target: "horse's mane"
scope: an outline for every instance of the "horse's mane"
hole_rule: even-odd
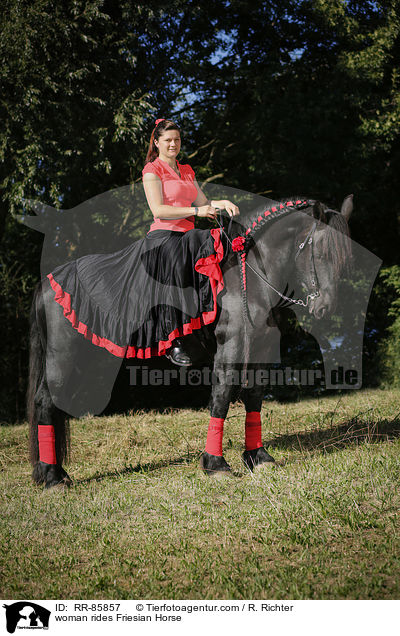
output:
[[[335,274],[338,274],[344,266],[349,266],[352,252],[351,247],[350,232],[346,218],[340,213],[330,210],[326,210],[322,213],[326,220],[321,219],[322,223],[327,223],[327,227],[322,238],[322,248],[324,256],[328,254],[331,256]]]
[[[324,228],[321,243],[322,255],[324,258],[329,256],[333,266],[335,274],[339,274],[343,267],[349,264],[351,256],[351,245],[349,227],[346,219],[341,213],[336,211],[325,204],[313,199],[308,199],[303,196],[294,195],[283,199],[275,200],[265,198],[262,204],[254,208],[245,210],[240,215],[240,220],[237,227],[237,233],[242,234],[244,229],[251,227],[253,223],[263,214],[265,210],[275,206],[284,205],[290,201],[309,200],[310,207],[303,209],[304,213],[314,217],[319,223],[320,229]],[[300,236],[299,238],[305,238],[308,231],[307,228],[304,232],[304,237]]]

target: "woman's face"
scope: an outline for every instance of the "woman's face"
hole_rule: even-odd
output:
[[[181,144],[180,134],[178,130],[165,130],[158,140],[159,141],[155,140],[155,144],[159,151],[159,155],[161,155],[170,158],[175,158],[178,154],[180,150]]]

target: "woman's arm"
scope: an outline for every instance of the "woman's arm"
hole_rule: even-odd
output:
[[[194,203],[195,206],[202,205],[209,205],[216,209],[225,209],[230,216],[235,216],[239,214],[239,209],[236,205],[231,202],[227,200],[213,200],[209,201],[206,197],[204,193],[201,189],[196,180],[194,180],[194,184],[196,188],[198,193]]]
[[[143,184],[148,204],[155,218],[168,219],[173,219],[189,217],[195,214],[195,210],[192,206],[184,207],[177,207],[163,204],[162,185],[160,178],[153,173],[144,173],[143,180]],[[199,207],[195,204],[198,209],[197,215],[201,217],[215,218],[216,210],[212,208],[210,204],[204,204]]]

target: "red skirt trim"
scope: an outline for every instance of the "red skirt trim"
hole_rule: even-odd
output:
[[[217,294],[223,290],[224,284],[222,273],[219,264],[223,257],[223,248],[220,238],[220,234],[218,229],[209,230],[213,236],[215,253],[200,259],[195,264],[195,268],[198,273],[208,276],[212,290],[213,300],[213,311],[203,312],[200,316],[193,318],[187,323],[173,330],[168,336],[167,340],[158,342],[156,347],[139,348],[132,346],[122,347],[108,340],[93,333],[85,324],[80,321],[71,305],[71,295],[67,292],[63,291],[60,285],[56,282],[51,273],[46,275],[55,294],[54,300],[63,308],[64,316],[68,319],[72,326],[76,330],[95,345],[104,348],[115,356],[123,358],[131,358],[146,359],[156,356],[162,356],[171,348],[173,340],[179,337],[191,334],[195,330],[214,322],[217,314]]]

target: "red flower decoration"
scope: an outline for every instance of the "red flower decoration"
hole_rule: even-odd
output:
[[[240,236],[233,239],[232,244],[232,250],[236,252],[241,251],[244,249],[245,238],[242,236]]]

